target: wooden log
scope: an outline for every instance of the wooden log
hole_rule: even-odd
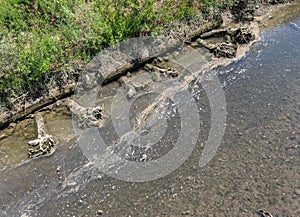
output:
[[[204,40],[199,38],[198,40],[197,38],[197,43],[207,49],[212,52],[214,51],[215,47],[213,44],[209,43],[208,42]]]
[[[0,129],[1,129],[9,125],[9,123],[15,122],[24,119],[28,115],[33,113],[45,107],[54,103],[59,100],[67,97],[73,94],[76,86],[75,82],[74,84],[67,85],[62,91],[53,91],[52,94],[46,97],[42,97],[37,99],[30,103],[25,103],[25,105],[21,108],[17,108],[16,110],[12,110],[6,111],[0,114]]]
[[[225,35],[227,33],[227,29],[223,28],[221,29],[215,29],[205,33],[200,36],[200,38],[204,39],[212,37],[217,36]]]

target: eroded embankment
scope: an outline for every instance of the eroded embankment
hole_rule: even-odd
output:
[[[270,7],[262,4],[254,5],[250,4],[246,5],[239,4],[234,7],[231,12],[227,12],[223,13],[222,18],[218,15],[214,15],[210,20],[191,23],[189,28],[179,27],[180,31],[184,31],[184,33],[177,34],[179,38],[188,44],[192,42],[191,46],[198,46],[197,42],[208,49],[219,57],[241,57],[248,48],[247,46],[236,46],[239,44],[247,44],[256,39],[258,34],[257,25],[263,19],[255,17],[266,13]],[[0,117],[0,128],[7,127],[10,123],[19,121],[25,118],[29,115],[59,100],[63,99],[72,95],[76,87],[76,80],[68,80],[64,86],[56,87],[49,90],[49,94],[43,96],[43,97],[33,100],[18,99],[19,105],[10,110],[2,109]],[[116,69],[112,71],[108,71],[103,77],[105,77],[103,84],[104,84],[117,79],[128,72],[131,72],[141,67],[150,62],[155,58],[169,52],[173,45],[171,43],[164,49],[151,56],[130,62],[125,62]],[[229,61],[218,60],[219,64],[224,64]],[[169,31],[173,31],[171,28]]]

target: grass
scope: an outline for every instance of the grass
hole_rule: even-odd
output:
[[[92,1],[76,0],[1,0],[0,5],[0,99],[7,104],[11,104],[11,99],[25,93],[31,96],[41,93],[49,79],[62,71],[68,72],[72,68],[86,63],[103,48],[118,42],[127,38],[158,33],[156,28],[174,20],[178,20],[196,13],[195,9],[190,0],[166,0],[162,1],[152,0],[115,0],[111,1],[103,0]]]
[[[149,35],[159,34],[160,30],[172,22],[179,22],[196,14],[203,13],[214,7],[219,8],[232,5],[238,0],[223,1],[219,0],[0,0],[0,105],[7,107],[13,106],[14,100],[21,96],[36,97],[47,92],[47,85],[51,80],[60,76],[62,72],[68,74],[82,69],[85,64],[103,48],[128,38]]]

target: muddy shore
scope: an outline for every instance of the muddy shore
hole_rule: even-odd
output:
[[[207,48],[211,48],[210,51],[213,52],[217,49],[215,45],[210,46],[212,41],[213,42],[225,36],[227,32],[219,37],[215,37],[219,34],[212,34],[208,37],[201,37],[206,34],[218,30],[227,30],[240,28],[243,25],[249,28],[249,32],[251,36],[249,40],[241,44],[238,42],[235,43],[233,54],[228,57],[227,52],[219,54],[220,53],[215,52],[215,56],[220,56],[220,58],[213,58],[210,63],[210,67],[216,67],[219,65],[226,65],[241,58],[255,41],[259,40],[259,30],[274,26],[275,23],[280,23],[281,20],[288,15],[289,17],[294,16],[293,10],[299,6],[299,1],[293,1],[295,2],[276,5],[262,5],[264,4],[252,5],[251,7],[255,8],[251,18],[247,20],[237,21],[235,16],[229,11],[222,12],[222,15],[215,20],[208,20],[203,23],[200,28],[196,28],[196,31],[190,32],[185,39],[186,43],[192,46],[203,46]],[[19,106],[12,109],[1,108],[0,121],[0,129],[7,127],[12,123],[19,122],[35,112],[46,109],[47,110],[47,106],[57,103],[60,100],[64,100],[72,95],[76,87],[76,80],[68,81],[63,88],[56,87],[49,91],[49,95],[30,101],[26,100],[19,105]],[[165,49],[154,55],[132,63],[126,63],[117,70],[109,72],[108,73],[103,84],[116,80],[122,76],[139,68],[152,61],[156,58],[168,52],[170,47],[166,47]],[[208,43],[198,43],[200,38],[204,38],[203,42],[208,40]],[[290,13],[284,13],[283,7],[287,9]],[[225,45],[225,50],[228,49]],[[233,47],[229,47],[230,50]]]

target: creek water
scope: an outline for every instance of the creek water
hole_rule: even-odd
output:
[[[208,99],[205,93],[200,91],[198,100],[199,112],[201,119],[200,134],[194,150],[190,156],[180,167],[170,174],[154,181],[137,183],[118,180],[104,174],[93,167],[82,153],[75,141],[70,118],[64,114],[64,110],[45,113],[46,125],[49,131],[59,143],[56,150],[52,155],[26,161],[26,142],[34,137],[33,120],[29,119],[17,125],[15,132],[10,136],[1,140],[0,151],[1,162],[0,191],[1,216],[97,216],[97,210],[103,210],[103,216],[179,216],[183,215],[198,216],[261,216],[258,212],[261,209],[269,212],[274,216],[300,216],[300,60],[300,19],[295,19],[291,22],[265,31],[261,35],[262,39],[253,45],[247,54],[241,59],[226,66],[220,67],[215,71],[225,92],[227,115],[225,132],[221,145],[212,160],[205,167],[199,167],[198,163],[210,128],[210,111]],[[107,93],[104,103],[107,107],[118,85],[114,83],[104,87],[103,93]],[[136,105],[145,105],[142,99]],[[176,134],[176,127],[169,132]]]

